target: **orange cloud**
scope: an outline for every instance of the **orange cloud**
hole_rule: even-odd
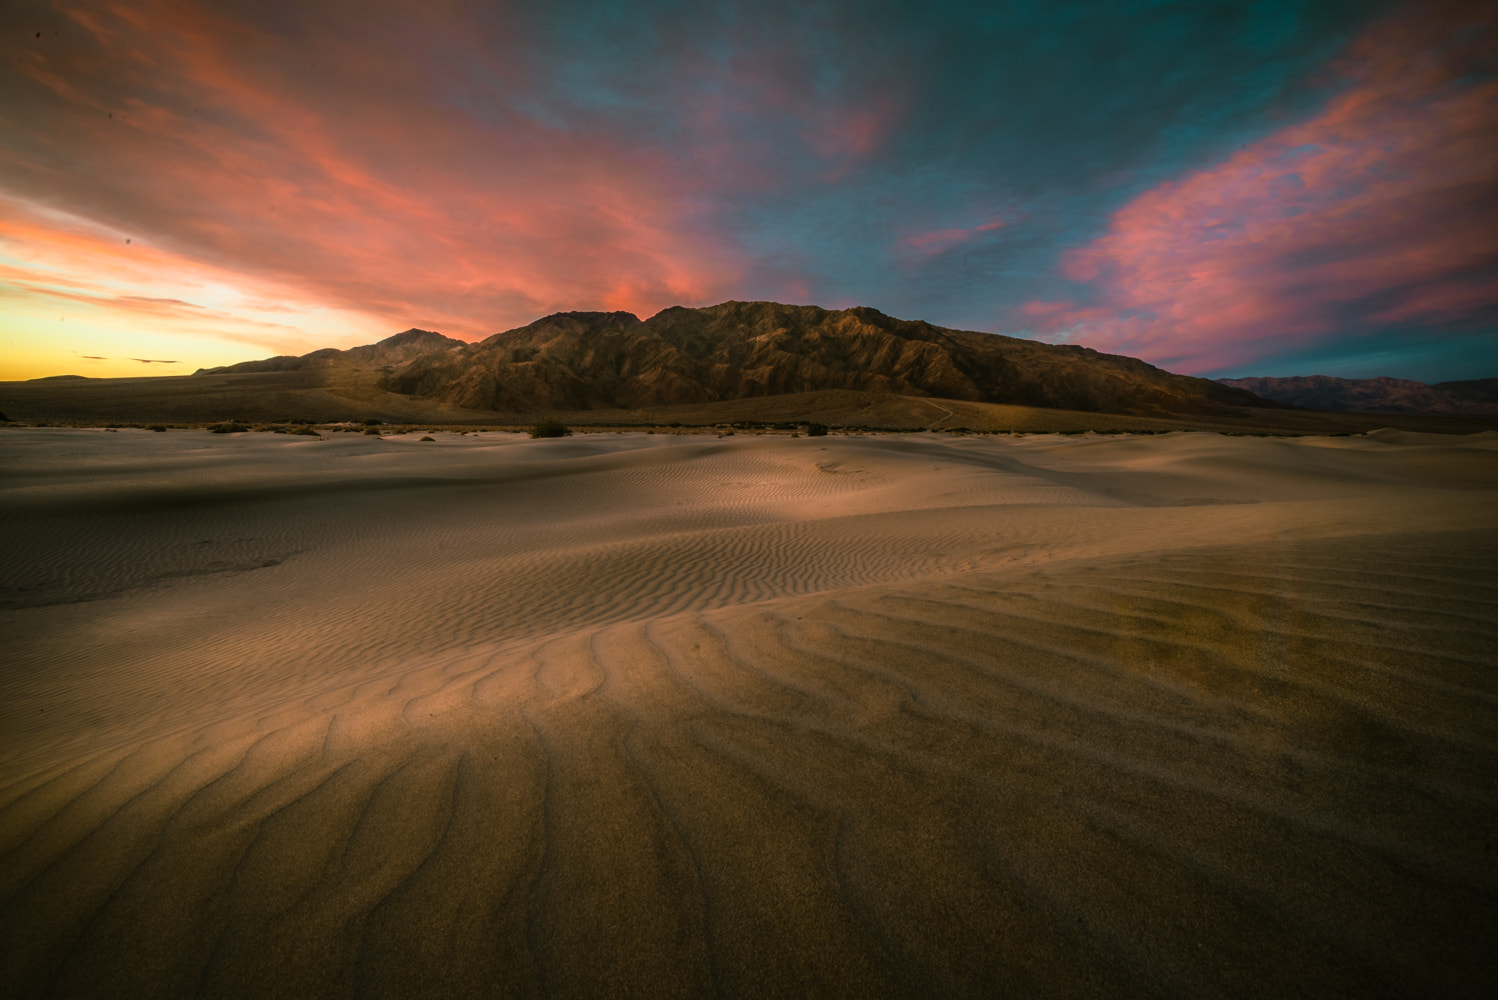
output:
[[[129,6],[81,4],[69,13],[74,34],[54,52],[38,52],[25,64],[24,161],[4,181],[12,202],[29,206],[24,234],[12,224],[6,238],[46,248],[45,276],[24,253],[10,263],[14,288],[33,296],[86,295],[96,311],[139,314],[148,298],[198,299],[162,289],[169,272],[188,285],[209,279],[292,309],[356,317],[350,328],[391,332],[414,325],[474,339],[560,309],[619,307],[647,315],[667,305],[726,299],[741,266],[734,253],[696,225],[690,214],[691,165],[596,131],[575,132],[505,109],[479,107],[520,67],[436,19],[410,38],[345,39],[326,31],[289,41],[214,4],[145,2]],[[486,82],[469,108],[450,98],[462,80],[426,78],[465,65]],[[421,17],[420,8],[397,5],[398,17],[370,18],[370,26]],[[48,204],[68,204],[75,226],[40,211]],[[80,274],[99,287],[67,293],[62,283]],[[416,54],[389,49],[407,43],[431,50]],[[323,346],[309,330],[300,349]],[[117,248],[102,233],[121,234]]]
[[[344,347],[387,332],[385,323],[362,315],[304,304],[297,310],[266,303],[289,296],[286,287],[215,267],[72,216],[12,198],[0,197],[0,309],[5,315],[6,350],[0,353],[0,379],[31,378],[66,370],[75,356],[114,363],[91,369],[91,374],[118,375],[137,373],[119,354],[135,351],[170,351],[176,359],[191,354],[183,369],[243,359],[246,354],[299,353],[310,340]]]

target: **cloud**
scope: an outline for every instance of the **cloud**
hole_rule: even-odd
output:
[[[178,352],[190,346],[230,362],[251,354],[304,353],[308,342],[349,347],[389,333],[386,326],[355,313],[321,308],[298,298],[288,287],[205,264],[190,257],[138,242],[127,246],[117,231],[62,211],[0,194],[0,310],[5,313],[7,330],[22,338],[17,352],[3,359],[3,367],[41,374],[66,358],[49,326],[64,318],[70,330],[82,323],[99,339],[82,347],[110,350],[110,355],[89,355],[101,361],[131,349],[137,353]],[[296,308],[276,304],[291,300]]]
[[[471,340],[563,308],[626,309],[645,316],[664,306],[747,298],[862,304],[950,325],[993,330],[1026,299],[1053,304],[1016,315],[1048,336],[1098,337],[1191,364],[1208,364],[1207,333],[1170,312],[1181,269],[1166,258],[1195,255],[1263,295],[1257,314],[1224,283],[1185,304],[1218,317],[1220,338],[1315,312],[1283,304],[1316,299],[1272,274],[1334,272],[1336,225],[1322,244],[1259,220],[1250,185],[1322,225],[1342,178],[1373,174],[1339,152],[1357,137],[1310,128],[1330,80],[1307,76],[1386,4],[1376,0],[1274,0],[1261,4],[1204,4],[1182,0],[1110,3],[873,5],[846,0],[631,4],[376,0],[361,5],[260,3],[249,0],[68,0],[66,9],[32,3],[42,38],[0,36],[0,78],[10,99],[0,110],[0,295],[85,310],[129,352],[192,354],[134,336],[149,327],[292,353],[359,342],[415,325]],[[1364,294],[1321,303],[1330,327],[1366,317],[1417,324],[1456,314],[1475,281],[1409,287],[1392,264]],[[1388,128],[1406,127],[1377,81],[1405,71],[1375,64],[1400,48],[1386,37],[1382,56],[1351,53],[1340,97],[1365,92],[1386,106]],[[24,205],[26,252],[4,252],[6,211]],[[1194,212],[1242,219],[1196,232]],[[1427,159],[1408,151],[1400,168],[1424,170]],[[1406,62],[1431,41],[1412,35]]]
[[[646,312],[672,303],[726,297],[739,268],[731,249],[694,226],[682,195],[694,182],[665,150],[634,145],[626,134],[528,115],[511,97],[524,89],[515,45],[498,45],[471,21],[439,20],[401,3],[384,4],[356,22],[334,22],[310,12],[302,25],[262,22],[253,7],[149,2],[93,7],[74,21],[68,51],[34,58],[29,106],[33,140],[14,179],[31,201],[69,204],[127,237],[144,233],[159,247],[257,280],[295,288],[299,297],[377,318],[395,328],[417,324],[475,338],[555,309],[618,306]],[[863,141],[855,127],[846,143]]]
[[[1238,368],[1324,340],[1352,339],[1392,327],[1443,334],[1498,323],[1498,247],[1491,235],[1498,218],[1498,149],[1491,132],[1498,115],[1498,16],[1489,5],[1450,3],[1415,7],[1371,26],[1335,67],[1346,83],[1317,114],[1243,148],[1219,164],[1154,187],[1115,212],[1106,234],[1064,256],[1064,271],[1090,298],[1028,302],[1021,310],[1033,331],[1193,372]]]
[[[171,306],[193,309],[201,309],[201,306],[175,298],[128,295],[115,296],[115,301],[122,304],[137,304]]]
[[[975,226],[966,228],[950,228],[928,231],[904,238],[898,243],[899,249],[927,256],[940,254],[969,242],[985,233],[995,231],[1006,224],[998,219]]]

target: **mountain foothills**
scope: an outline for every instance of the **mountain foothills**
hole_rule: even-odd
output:
[[[1259,377],[1217,380],[1221,384],[1246,390],[1266,399],[1290,405],[1320,410],[1394,414],[1442,414],[1472,416],[1498,416],[1498,379],[1451,381],[1429,385],[1421,382],[1384,377],[1352,380],[1325,376],[1300,376],[1296,377]]]
[[[983,333],[950,330],[919,321],[898,320],[866,307],[837,310],[763,302],[729,302],[705,308],[671,307],[644,321],[628,312],[562,312],[470,345],[429,331],[411,330],[375,344],[343,351],[328,349],[199,371],[196,375],[375,367],[383,390],[464,408],[515,413],[561,410],[625,409],[712,402],[824,390],[845,390],[1111,413],[1202,413],[1269,404],[1244,389],[1166,372],[1137,359]]]

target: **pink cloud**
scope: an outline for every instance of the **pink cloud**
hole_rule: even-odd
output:
[[[862,106],[843,109],[834,109],[823,115],[804,133],[808,144],[823,159],[836,159],[844,156],[864,157],[878,148],[889,128],[893,110],[887,106]]]
[[[1224,162],[1145,192],[1116,213],[1106,234],[1064,256],[1064,274],[1094,287],[1094,304],[1028,303],[1022,310],[1041,334],[1146,358],[1185,371],[1207,371],[1243,363],[1353,327],[1395,323],[1413,326],[1469,323],[1498,310],[1498,244],[1492,239],[1498,159],[1492,124],[1498,120],[1498,79],[1476,70],[1498,44],[1498,17],[1490,5],[1423,5],[1375,25],[1353,44],[1337,68],[1349,84],[1314,117],[1245,147]]]
[[[924,232],[901,239],[897,247],[902,250],[916,253],[925,256],[933,256],[969,242],[981,234],[1002,228],[1006,223],[1001,220],[993,220],[986,223],[967,228],[949,228]]]
[[[385,41],[432,51],[383,51],[367,38],[273,36],[213,4],[146,2],[127,7],[81,3],[69,14],[77,30],[59,55],[37,54],[20,67],[32,87],[23,110],[34,114],[24,166],[6,186],[12,195],[34,204],[64,204],[81,217],[148,241],[174,258],[241,276],[244,286],[287,288],[298,301],[359,314],[392,331],[416,325],[474,339],[562,308],[621,308],[645,314],[674,303],[697,304],[726,297],[743,266],[733,250],[694,222],[688,197],[697,181],[668,154],[604,133],[552,127],[501,108],[502,128],[472,120],[473,110],[434,98],[428,72],[447,64],[471,66],[494,89],[525,72],[522,56],[494,50],[413,6],[368,24],[410,23],[410,36]]]
[[[232,286],[238,322],[226,323],[225,340],[284,319],[275,335],[277,352],[295,353],[332,342],[308,314],[349,319],[349,336],[417,326],[472,340],[561,309],[625,309],[645,316],[672,304],[701,305],[743,295],[745,275],[759,267],[722,227],[723,205],[834,183],[878,155],[905,111],[893,82],[829,76],[822,52],[780,23],[735,35],[727,49],[708,53],[695,40],[664,38],[659,61],[677,85],[653,94],[647,110],[593,112],[584,103],[549,113],[558,68],[525,44],[524,11],[489,10],[492,19],[402,0],[372,0],[352,18],[311,7],[273,14],[208,0],[68,0],[57,43],[3,51],[16,59],[19,100],[0,110],[8,135],[0,197],[26,207],[29,245],[47,247],[48,266],[23,256],[0,262],[14,288],[32,299],[87,307],[100,326],[142,324],[153,309],[184,325],[189,308],[149,299],[194,299],[198,285]],[[133,238],[159,256],[121,256],[102,232]],[[85,242],[42,210],[62,208],[88,231]],[[802,263],[793,264],[798,300],[812,301]],[[631,133],[635,113],[670,146]],[[300,325],[314,331],[301,346],[285,343]],[[226,314],[221,307],[198,318],[203,329]]]
[[[682,142],[688,158],[711,178],[713,190],[761,193],[773,189],[800,189],[809,184],[836,184],[879,153],[904,118],[907,108],[905,96],[891,77],[827,81],[825,56],[778,13],[766,7],[761,25],[734,37],[730,54],[706,51],[694,42],[672,53],[680,83],[661,98],[675,118],[687,126]]]

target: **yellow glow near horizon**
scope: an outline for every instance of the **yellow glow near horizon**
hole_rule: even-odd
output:
[[[189,374],[197,369],[280,354],[299,354],[322,347],[348,347],[399,332],[379,317],[323,305],[282,284],[228,272],[159,247],[147,246],[109,228],[23,200],[0,197],[0,380],[17,380],[64,374],[110,377]]]

